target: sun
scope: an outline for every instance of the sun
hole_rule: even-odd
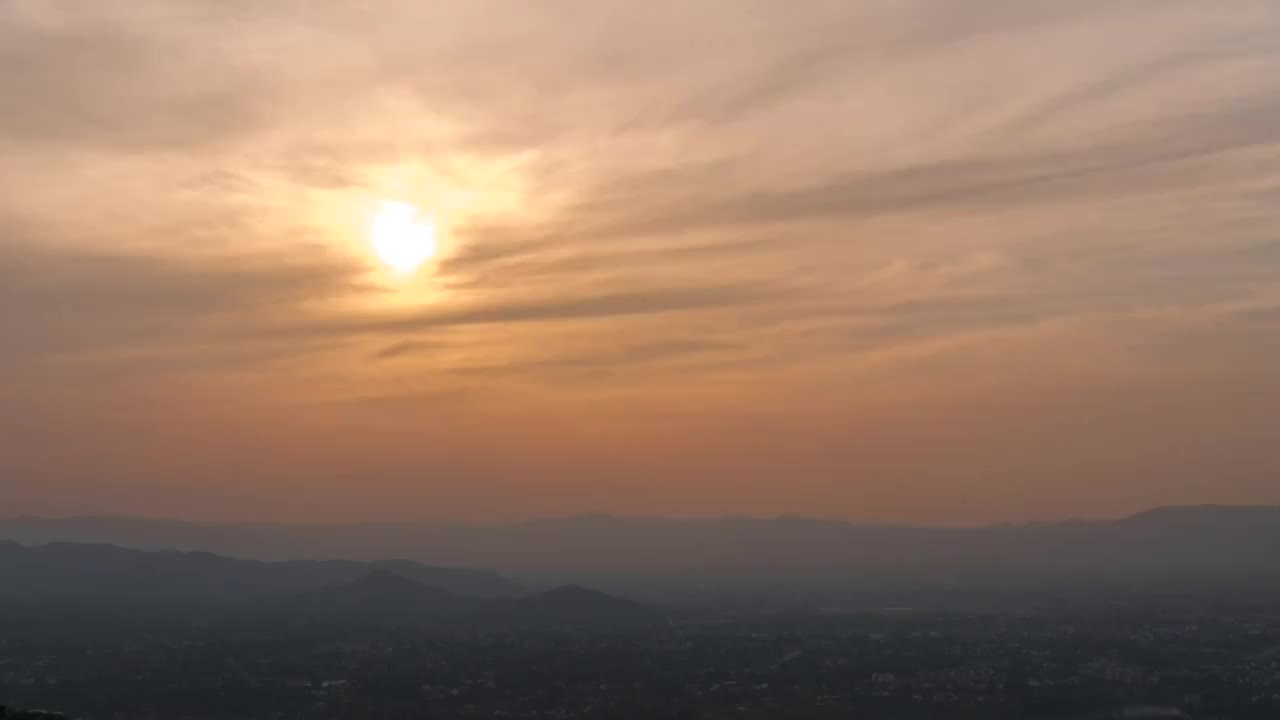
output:
[[[432,219],[411,204],[396,200],[384,200],[379,205],[368,227],[368,236],[373,251],[378,260],[395,273],[406,275],[412,273],[436,254],[436,226]]]

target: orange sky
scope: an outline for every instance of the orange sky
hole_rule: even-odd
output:
[[[339,520],[519,517],[597,511],[660,515],[803,514],[884,522],[961,523],[1113,515],[1160,504],[1280,502],[1275,431],[1280,384],[1280,10],[1271,0],[1083,0],[1069,4],[1004,0],[739,1],[227,2],[223,0],[9,0],[0,18],[0,513],[122,513],[217,519]],[[387,198],[413,203],[438,220],[439,254],[409,277],[379,267],[366,235],[372,212]]]

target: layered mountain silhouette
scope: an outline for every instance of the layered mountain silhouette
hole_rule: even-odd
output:
[[[496,574],[465,570],[435,568],[404,561],[263,562],[232,559],[202,552],[143,551],[100,544],[57,543],[31,547],[0,540],[0,609],[25,607],[186,611],[222,608],[243,619],[385,625],[449,622],[479,624],[595,625],[653,621],[661,616],[654,610],[638,603],[578,586],[567,586],[534,595]]]
[[[88,597],[101,602],[222,604],[280,595],[303,593],[371,577],[394,576],[445,592],[478,597],[512,596],[523,592],[523,587],[493,572],[428,566],[408,561],[297,561],[267,562],[229,558],[203,552],[142,551],[103,544],[57,543],[29,547],[13,542],[0,542],[0,597]]]
[[[991,586],[1008,588],[1058,586],[1138,586],[1159,581],[1225,581],[1280,578],[1280,507],[1166,507],[1111,521],[1077,521],[959,529],[864,525],[799,518],[651,519],[595,515],[492,526],[446,526],[427,524],[369,524],[349,526],[220,525],[120,518],[16,518],[0,521],[0,536],[28,542],[73,541],[107,542],[135,547],[196,549],[264,559],[406,557],[434,565],[485,567],[600,585],[607,577],[694,578],[814,579],[846,588]],[[461,575],[457,582],[481,581],[496,593],[502,584],[493,575]],[[400,571],[405,576],[451,591],[460,587]]]

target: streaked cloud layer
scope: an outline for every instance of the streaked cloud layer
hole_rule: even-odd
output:
[[[812,513],[886,521],[963,522],[1118,513],[1173,502],[1280,502],[1280,457],[1271,434],[1280,386],[1280,9],[1271,0],[974,0],[607,2],[253,2],[201,0],[0,1],[0,438],[0,504],[34,512],[113,512],[263,518],[485,517],[601,510],[654,513]],[[418,203],[444,222],[440,259],[406,281],[375,268],[363,234],[370,206],[387,197]]]

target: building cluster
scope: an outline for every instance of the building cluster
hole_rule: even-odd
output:
[[[361,630],[320,625],[283,628],[172,628],[126,642],[108,632],[57,636],[0,627],[0,699],[27,707],[56,707],[84,720],[146,720],[150,718],[514,718],[566,720],[570,718],[1079,718],[1174,717],[1247,719],[1280,717],[1280,624],[1266,618],[1201,617],[1193,624],[1180,617],[1088,615],[867,614],[843,617],[726,618],[626,630],[536,629],[492,631]],[[27,714],[23,720],[58,720],[58,714]]]

